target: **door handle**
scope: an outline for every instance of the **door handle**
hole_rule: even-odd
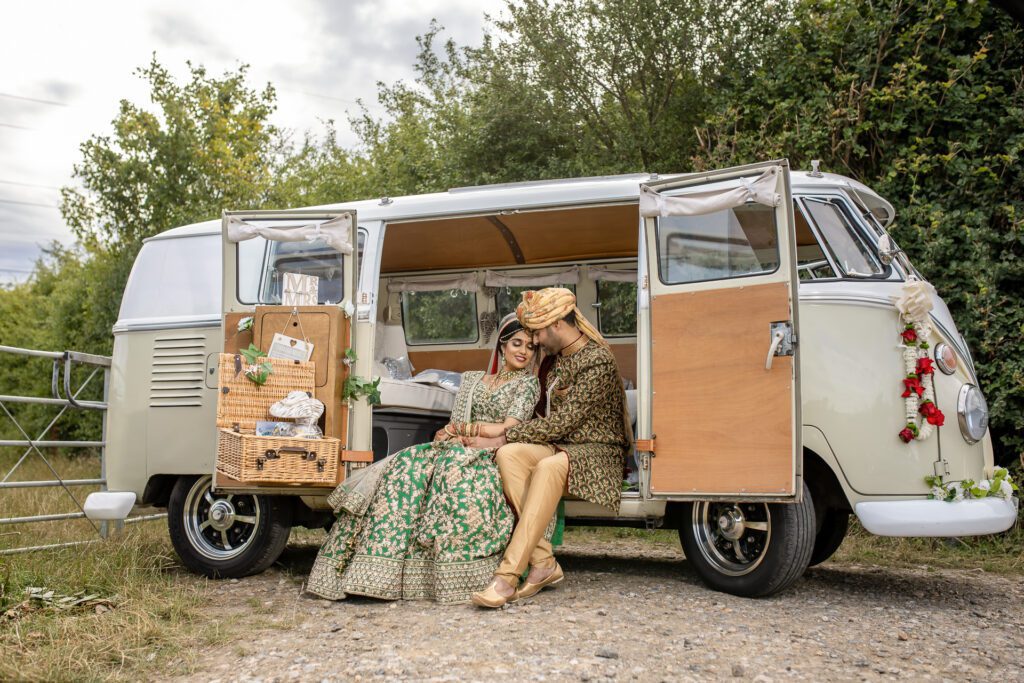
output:
[[[785,337],[785,332],[781,329],[777,329],[772,336],[772,341],[766,358],[765,369],[767,371],[771,370],[774,356]]]

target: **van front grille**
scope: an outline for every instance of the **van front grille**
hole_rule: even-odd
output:
[[[158,337],[154,343],[151,373],[150,396],[150,407],[199,407],[203,405],[205,363],[206,352],[205,340],[202,336]]]

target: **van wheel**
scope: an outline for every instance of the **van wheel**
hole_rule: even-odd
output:
[[[238,494],[214,494],[211,490],[212,476],[180,477],[172,490],[168,504],[168,529],[173,546],[186,568],[212,578],[236,578],[262,572],[278,558],[286,545],[291,527],[292,507],[279,497]]]
[[[824,511],[822,525],[816,536],[809,566],[815,566],[829,559],[840,547],[848,530],[850,516],[848,512],[832,509]]]
[[[802,502],[790,504],[772,504],[745,502],[707,502],[687,503],[683,505],[679,532],[684,554],[702,580],[713,589],[745,597],[765,597],[781,591],[797,580],[808,567],[815,540],[815,523],[813,505],[808,489],[804,485]]]

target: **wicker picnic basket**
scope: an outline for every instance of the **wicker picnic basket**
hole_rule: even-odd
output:
[[[219,354],[219,390],[217,406],[216,425],[220,428],[238,428],[243,431],[255,432],[256,422],[270,419],[269,406],[284,398],[290,391],[300,390],[312,394],[315,390],[315,365],[311,362],[300,362],[278,359],[263,359],[273,364],[273,372],[269,375],[265,384],[259,385],[246,378],[243,372],[238,372],[236,368],[236,356],[232,354]],[[245,361],[241,359],[242,366]]]
[[[217,466],[218,472],[240,482],[336,486],[338,482],[339,466],[340,440],[336,438],[309,439],[293,437],[273,437],[257,436],[226,429],[219,429]]]

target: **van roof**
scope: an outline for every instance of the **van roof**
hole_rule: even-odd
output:
[[[403,220],[461,214],[485,213],[544,208],[570,204],[609,203],[637,200],[641,181],[683,177],[688,174],[659,175],[644,173],[535,181],[452,188],[445,192],[371,199],[301,208],[305,210],[355,210],[360,221]],[[791,183],[794,188],[847,189],[886,226],[893,221],[895,211],[891,204],[862,183],[838,174],[791,171]],[[219,233],[222,221],[215,219],[175,228],[150,237],[146,241]]]

